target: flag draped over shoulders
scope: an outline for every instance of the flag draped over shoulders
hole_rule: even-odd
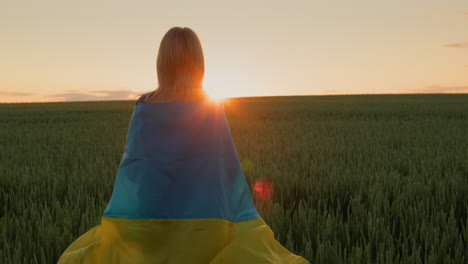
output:
[[[103,213],[100,224],[89,230],[70,245],[63,253],[58,262],[60,264],[89,263],[191,263],[195,264],[248,263],[281,263],[302,264],[309,263],[305,259],[290,252],[275,240],[273,232],[258,213],[253,202],[232,138],[222,103],[209,101],[175,102],[141,103],[135,106],[128,130],[124,153],[117,174],[112,195]]]

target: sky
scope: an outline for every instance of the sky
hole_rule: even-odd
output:
[[[410,93],[468,93],[468,0],[358,0],[348,1],[250,0],[222,1],[218,0],[178,1],[63,0],[51,1],[0,0],[0,102],[27,102],[136,99],[139,95],[158,88],[155,62],[160,42],[165,33],[173,26],[191,27],[201,40],[205,57],[205,71],[204,88],[215,97],[247,96],[351,94]]]

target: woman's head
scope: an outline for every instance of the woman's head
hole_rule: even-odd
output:
[[[165,34],[160,44],[156,63],[159,86],[155,93],[166,99],[179,99],[192,97],[193,95],[202,93],[202,85],[204,74],[204,56],[200,40],[194,31],[187,27],[173,27]]]

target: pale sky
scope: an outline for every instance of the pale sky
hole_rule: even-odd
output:
[[[205,89],[216,96],[303,95],[381,93],[468,93],[468,0],[418,0],[288,1],[271,0],[201,1],[132,1],[44,0],[38,1],[0,0],[0,102],[66,101],[87,100],[134,99],[138,94],[155,89],[157,85],[155,62],[160,41],[165,33],[173,26],[191,27],[198,35],[203,45],[205,57]]]

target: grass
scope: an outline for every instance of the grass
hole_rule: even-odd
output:
[[[225,103],[225,111],[229,120],[233,137],[251,189],[256,180],[265,177],[271,179],[274,190],[270,202],[255,201],[260,213],[275,233],[277,240],[291,251],[315,263],[468,263],[468,95],[352,95],[346,96],[325,96],[234,98]],[[128,125],[134,105],[133,101],[43,103],[39,104],[0,104],[0,252],[0,263],[55,263],[67,246],[82,234],[97,224],[110,196],[123,151]]]

